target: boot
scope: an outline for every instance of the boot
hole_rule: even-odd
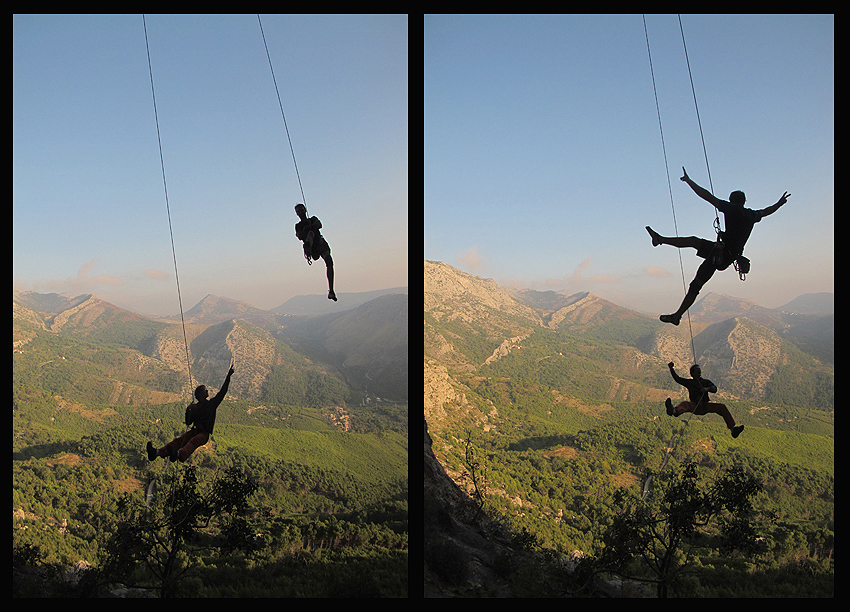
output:
[[[653,230],[648,226],[644,227],[650,235],[652,239],[652,246],[655,247],[661,245],[662,243],[660,234],[659,234]]]
[[[671,323],[674,325],[678,326],[682,316],[675,313],[668,315],[662,315],[658,318],[663,322]]]

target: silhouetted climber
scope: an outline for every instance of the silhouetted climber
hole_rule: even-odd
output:
[[[225,380],[219,392],[211,399],[205,386],[201,385],[196,388],[194,395],[197,403],[194,402],[187,407],[186,414],[186,424],[192,428],[181,436],[159,449],[154,448],[150,440],[147,444],[148,459],[152,461],[158,457],[169,458],[173,462],[178,461],[185,462],[196,449],[209,441],[209,437],[213,432],[217,409],[226,395],[231,377],[234,372],[232,363]]]
[[[709,393],[717,393],[717,387],[710,380],[701,378],[701,370],[698,364],[690,367],[691,379],[679,377],[674,371],[674,362],[669,362],[668,366],[675,381],[688,389],[690,401],[684,401],[673,407],[671,399],[667,398],[665,404],[668,415],[677,417],[686,412],[691,412],[700,416],[709,413],[718,414],[723,418],[733,437],[737,438],[743,429],[743,425],[735,427],[735,421],[728,409],[724,404],[709,402]]]
[[[711,204],[724,215],[726,231],[718,233],[718,241],[714,242],[693,236],[687,237],[663,237],[646,225],[646,229],[652,238],[652,245],[668,244],[680,248],[693,248],[697,250],[697,255],[705,260],[700,266],[678,310],[674,314],[660,316],[661,321],[678,325],[682,316],[694,302],[702,287],[713,275],[716,270],[724,270],[734,262],[740,274],[748,274],[750,267],[750,261],[743,256],[744,247],[756,222],[773,213],[786,203],[789,195],[786,191],[776,204],[761,210],[753,210],[743,207],[746,200],[744,192],[736,191],[731,193],[729,202],[721,200],[691,180],[683,167],[682,181],[686,182],[696,194]]]
[[[308,264],[312,265],[312,260],[324,259],[327,267],[327,276],[329,288],[328,299],[338,301],[333,289],[334,275],[333,262],[329,245],[319,231],[322,225],[319,219],[315,216],[308,218],[306,206],[300,203],[295,206],[296,213],[301,220],[295,226],[296,237],[304,242],[304,254]]]

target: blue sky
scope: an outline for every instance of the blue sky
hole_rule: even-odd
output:
[[[425,250],[425,259],[442,261],[503,284],[544,290],[591,291],[617,303],[647,312],[673,312],[684,291],[676,248],[665,246],[652,248],[645,224],[664,234],[675,235],[642,16],[425,16]],[[746,192],[748,208],[765,208],[790,191],[789,204],[756,225],[745,251],[753,266],[745,283],[731,270],[716,274],[704,290],[747,298],[769,307],[780,306],[802,293],[834,290],[834,18],[830,16],[686,16],[682,19],[715,193],[725,200],[734,189]],[[677,15],[651,15],[646,18],[679,233],[713,239],[714,209],[679,180],[684,165],[695,182],[710,188]],[[692,250],[682,250],[685,279],[689,284],[700,262]]]
[[[179,311],[150,84],[142,16],[15,16],[13,20],[13,280],[17,289],[73,294],[93,293],[120,306],[148,314],[175,314]],[[256,15],[200,16],[147,15],[147,26],[184,310],[209,293],[247,301],[261,308],[274,308],[293,296],[328,292],[323,261],[308,267],[294,233],[294,206],[301,196]],[[337,293],[407,285],[408,215],[408,53],[407,16],[265,16],[261,16],[310,213],[320,218],[335,261]]]

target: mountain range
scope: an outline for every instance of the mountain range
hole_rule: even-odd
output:
[[[185,330],[192,384],[204,384],[217,390],[233,358],[239,375],[232,379],[229,395],[235,399],[302,402],[308,394],[348,398],[355,402],[379,397],[401,403],[407,402],[407,288],[392,290],[349,295],[352,307],[345,311],[311,316],[261,310],[245,302],[209,294],[185,313]],[[130,404],[179,401],[192,391],[187,369],[187,349],[179,317],[154,318],[133,313],[89,294],[74,297],[14,291],[13,298],[13,342],[16,375],[38,384],[46,379],[89,402]],[[307,311],[318,296],[299,296],[300,311]]]
[[[771,401],[828,410],[833,409],[834,313],[828,312],[833,294],[800,296],[781,309],[768,309],[748,300],[714,293],[706,294],[690,309],[693,349],[688,325],[673,326],[605,300],[589,292],[570,294],[501,288],[495,281],[470,275],[444,263],[425,261],[424,335],[426,416],[431,426],[439,428],[439,420],[454,413],[476,414],[486,420],[487,407],[474,401],[469,382],[496,374],[542,372],[547,364],[562,363],[549,376],[559,393],[601,401],[656,401],[670,395],[671,383],[666,364],[672,360],[684,376],[695,355],[705,375],[720,387],[720,396],[751,401]]]
[[[690,310],[690,324],[670,325],[587,292],[571,293],[510,289],[439,262],[424,261],[424,413],[425,597],[528,596],[565,596],[578,560],[596,557],[623,533],[610,527],[638,495],[648,509],[673,490],[686,464],[709,479],[734,465],[759,479],[775,513],[803,544],[788,563],[792,567],[807,555],[809,524],[830,534],[834,520],[832,485],[834,472],[834,294],[801,296],[776,310],[746,300],[714,293],[705,294]],[[670,377],[667,365],[671,360],[684,378],[695,359],[719,391],[711,399],[726,404],[744,431],[734,439],[716,414],[675,419],[665,415],[665,398],[687,399],[687,392]],[[595,574],[594,588],[607,597],[646,596],[639,585],[610,574],[582,573],[582,589]],[[704,569],[705,561],[690,573],[705,587],[717,577],[726,597],[730,575],[751,589],[756,570],[725,567],[721,578]],[[758,540],[768,540],[776,535],[765,529]],[[549,574],[543,557],[555,560]]]

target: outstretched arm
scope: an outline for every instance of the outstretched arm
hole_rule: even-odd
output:
[[[698,196],[710,203],[717,208],[718,204],[723,202],[708,191],[691,180],[687,174],[683,166],[683,175],[680,180],[687,183]]]
[[[673,378],[677,383],[684,385],[683,380],[685,379],[683,379],[677,375],[674,369],[674,363],[669,361],[668,366],[668,367]]]
[[[221,388],[214,398],[210,401],[216,406],[222,401],[228,390],[231,377],[234,372],[234,362],[232,361],[224,382]]]
[[[786,203],[787,203],[787,199],[791,195],[785,191],[783,195],[777,203],[760,211],[762,213],[762,217],[767,216],[774,213]]]

